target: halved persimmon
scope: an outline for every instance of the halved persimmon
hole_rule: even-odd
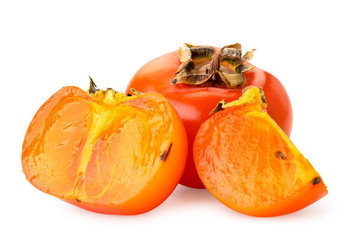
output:
[[[28,129],[24,140],[22,152],[22,162],[23,170],[28,180],[38,189],[84,209],[107,214],[137,214],[147,212],[160,204],[172,193],[180,179],[185,166],[187,151],[187,140],[185,130],[177,113],[168,101],[161,94],[136,94],[132,96],[128,96],[110,89],[104,91],[96,89],[92,79],[89,91],[85,92],[76,87],[64,87],[53,95],[37,112]]]
[[[214,110],[215,114],[201,125],[194,142],[194,160],[199,176],[206,187],[214,196],[224,204],[232,209],[242,213],[254,216],[276,216],[294,212],[311,204],[327,194],[327,189],[320,176],[311,165],[296,148],[286,135],[271,118],[266,111],[266,103],[262,90],[255,87],[247,88],[242,97],[235,101],[228,103],[221,101]]]

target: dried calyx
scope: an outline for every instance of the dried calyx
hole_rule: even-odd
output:
[[[252,59],[254,49],[251,51],[247,51],[243,57],[242,54],[241,45],[238,43],[225,46],[216,52],[215,48],[207,46],[196,46],[188,44],[184,44],[179,51],[180,60],[182,63],[176,73],[172,84],[184,83],[189,85],[204,86],[210,86],[226,88],[242,88],[246,83],[244,73],[256,67],[246,62]]]
[[[134,89],[130,89],[130,91],[134,94],[128,94],[126,95],[121,92],[118,92],[111,88],[107,88],[105,91],[103,90],[98,89],[95,83],[91,77],[89,75],[90,83],[89,88],[87,92],[97,101],[102,102],[106,104],[114,104],[125,101],[128,98],[141,95],[142,93]]]

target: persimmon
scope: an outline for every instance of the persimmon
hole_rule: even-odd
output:
[[[174,190],[184,170],[187,151],[187,141],[185,129],[176,111],[166,99],[160,94],[137,94],[128,96],[109,88],[105,91],[97,89],[91,78],[90,89],[86,92],[76,87],[64,87],[53,95],[38,111],[30,124],[24,140],[22,154],[22,162],[23,170],[30,183],[40,190],[82,208],[96,212],[110,214],[138,214],[146,212],[161,204]]]
[[[206,187],[217,199],[230,208],[245,214],[255,216],[274,216],[286,214],[299,210],[313,203],[327,194],[327,188],[319,174],[297,149],[287,136],[267,113],[266,108],[267,104],[262,90],[256,87],[249,87],[238,100],[228,103],[221,101],[213,111],[213,115],[201,125],[194,142],[194,160],[200,178]]]
[[[268,111],[271,116],[288,136],[291,134],[293,114],[290,100],[286,91],[281,82],[272,74],[249,63],[253,56],[253,51],[247,51],[243,56],[241,46],[237,43],[220,48],[209,46],[201,46],[185,44],[178,50],[165,54],[150,61],[140,68],[131,80],[127,88],[128,93],[132,87],[142,92],[156,92],[165,96],[176,109],[182,120],[187,132],[188,140],[188,155],[187,162],[184,173],[180,181],[182,185],[195,188],[204,188],[196,170],[193,159],[193,143],[197,132],[200,126],[208,117],[210,112],[220,100],[232,101],[238,99],[242,94],[242,89],[248,86],[252,86],[263,87],[264,92],[269,105]]]

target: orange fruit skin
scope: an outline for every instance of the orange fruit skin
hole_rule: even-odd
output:
[[[252,216],[265,217],[279,216],[297,211],[315,202],[327,194],[327,188],[320,176],[305,157],[300,153],[287,136],[270,117],[265,110],[266,105],[263,101],[258,88],[252,87],[246,91],[240,99],[226,105],[225,109],[216,113],[202,124],[196,136],[194,143],[194,161],[200,178],[206,187],[217,199],[230,208],[238,212]]]
[[[160,94],[144,94],[137,96],[128,97],[113,90],[100,91],[96,94],[89,94],[76,87],[64,87],[53,95],[38,111],[29,126],[22,146],[22,167],[27,179],[33,186],[42,191],[74,205],[90,211],[107,214],[133,215],[148,212],[162,203],[173,191],[177,185],[183,173],[187,155],[187,139],[184,127],[176,111],[166,99]]]
[[[193,158],[193,145],[196,134],[201,124],[209,118],[209,113],[220,100],[232,101],[238,99],[242,94],[242,88],[235,89],[225,88],[194,86],[183,84],[171,84],[174,76],[181,64],[178,51],[174,51],[156,58],[142,66],[133,77],[127,87],[126,92],[130,92],[130,88],[138,89],[138,91],[150,93],[156,92],[164,95],[176,109],[182,120],[187,132],[189,146],[187,164],[183,175],[180,184],[194,188],[205,188],[198,175],[195,166]],[[291,133],[293,120],[292,106],[288,95],[282,83],[272,74],[262,69],[256,67],[250,71],[244,73],[247,82],[246,86],[252,86],[263,87],[266,98],[269,104],[269,114],[278,124],[289,137]]]

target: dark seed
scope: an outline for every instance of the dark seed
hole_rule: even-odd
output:
[[[132,94],[128,93],[127,92],[127,96],[132,96]]]
[[[286,160],[287,159],[283,152],[279,151],[277,151],[274,153],[275,157],[276,157],[281,160]]]
[[[313,179],[312,184],[315,185],[321,182],[321,178],[319,177],[317,177]]]
[[[177,83],[177,79],[175,79],[170,83],[175,84]]]
[[[77,198],[75,200],[79,203],[81,203],[81,200]]]
[[[165,161],[171,149],[172,145],[172,143],[171,143],[167,150],[160,156],[160,159],[161,161]]]

